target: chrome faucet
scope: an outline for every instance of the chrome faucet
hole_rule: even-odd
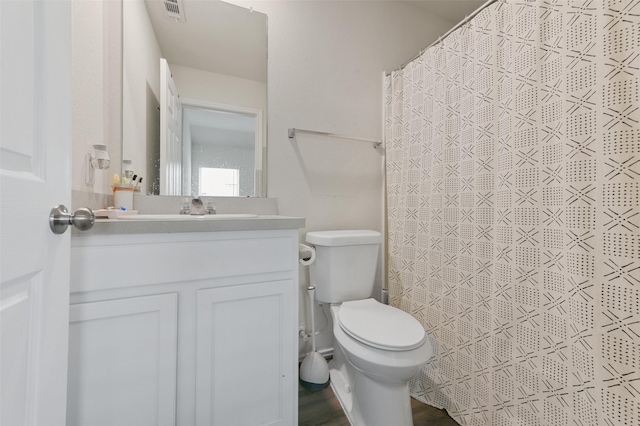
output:
[[[203,201],[198,197],[194,197],[191,201],[190,215],[204,215],[207,213],[206,212]]]
[[[217,214],[215,209],[212,201],[208,201],[206,208],[201,198],[196,196],[189,202],[188,198],[183,198],[182,206],[179,214],[184,215],[194,215]]]

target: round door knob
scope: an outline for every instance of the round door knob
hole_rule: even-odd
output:
[[[71,214],[68,211],[64,205],[58,205],[51,210],[49,221],[53,233],[57,234],[61,234],[65,232],[69,225],[74,225],[79,231],[85,231],[93,227],[95,220],[95,215],[89,208],[80,208]]]

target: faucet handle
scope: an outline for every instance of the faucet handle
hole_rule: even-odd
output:
[[[190,214],[190,204],[189,199],[185,197],[184,199],[183,197],[181,208],[179,214],[183,215],[184,214]]]
[[[212,201],[208,201],[207,204],[206,209],[206,213],[209,214],[216,214],[216,211],[214,205]]]

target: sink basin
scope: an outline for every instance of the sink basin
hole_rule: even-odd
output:
[[[138,214],[136,215],[123,215],[118,217],[119,220],[158,221],[179,221],[190,220],[188,221],[197,220],[217,220],[246,219],[257,218],[259,215],[251,214],[226,214],[204,215],[200,216],[196,215],[163,214]]]

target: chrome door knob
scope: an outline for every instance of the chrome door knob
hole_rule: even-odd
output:
[[[50,226],[54,234],[61,234],[65,232],[69,225],[74,225],[79,231],[85,231],[93,227],[95,220],[95,215],[89,208],[80,208],[71,214],[68,211],[64,205],[58,205],[52,209],[49,218]]]

